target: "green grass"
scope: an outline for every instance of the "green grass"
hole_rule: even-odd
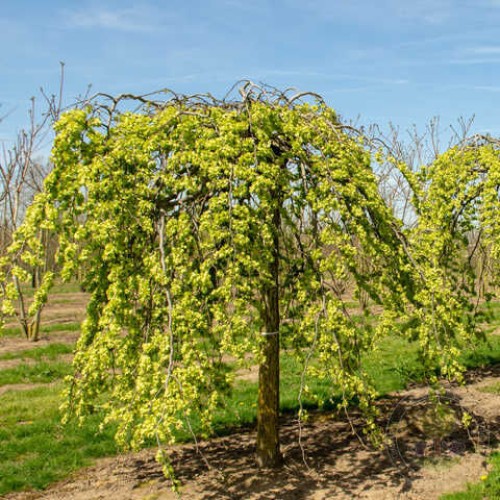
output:
[[[78,293],[82,291],[80,285],[75,282],[64,283],[62,282],[58,282],[54,284],[51,290],[51,294]],[[28,285],[23,285],[21,288],[23,295],[27,298],[33,297],[36,290]]]
[[[500,452],[495,452],[488,459],[491,469],[488,475],[483,476],[480,482],[468,484],[466,490],[461,492],[444,495],[440,496],[441,500],[467,500],[500,499]]]
[[[473,348],[465,349],[458,360],[468,369],[483,367],[500,363],[500,335],[488,335],[486,342],[478,341],[477,345]]]
[[[411,343],[404,339],[397,337],[390,337],[384,339],[380,342],[376,351],[365,356],[363,360],[366,371],[377,391],[382,395],[395,391],[404,389],[409,383],[422,381],[424,377],[424,370],[418,356],[418,348],[415,342]]]
[[[2,328],[0,331],[0,337],[16,337],[23,336],[22,332],[20,327],[10,327],[6,328]]]
[[[410,383],[420,383],[424,381],[425,372],[419,357],[417,344],[398,337],[388,337],[380,342],[376,351],[365,356],[363,360],[364,369],[380,396],[405,389]],[[255,403],[258,386],[256,382],[240,381],[225,409],[218,414],[218,430],[225,426],[246,425],[254,422],[256,418],[256,407]],[[302,366],[290,353],[283,352],[280,359],[280,407],[282,412],[292,412],[298,409],[298,394],[301,380]],[[465,350],[460,359],[470,369],[500,363],[500,336],[490,336],[486,342],[479,342],[473,349]],[[313,397],[303,396],[303,408],[313,409],[317,408],[320,401],[324,410],[332,409],[339,400],[338,395],[332,393],[332,382],[327,379],[322,380],[306,377],[305,383]]]
[[[228,433],[236,427],[246,427],[253,424],[256,418],[256,397],[258,388],[257,383],[246,381],[239,381],[236,388],[226,401],[227,405],[216,412],[214,426],[214,431],[216,435],[223,435]]]
[[[46,334],[58,332],[75,332],[80,330],[81,324],[78,322],[67,322],[61,323],[43,324],[40,328],[40,334]],[[23,336],[22,332],[20,327],[11,327],[9,328],[3,328],[0,333],[0,337],[3,336],[10,337]]]
[[[493,394],[500,395],[500,382],[497,382],[493,384],[479,389],[480,392],[489,393]]]
[[[0,370],[0,386],[15,384],[40,383],[47,383],[56,381],[72,373],[71,363],[56,361],[46,362],[48,361],[42,361],[34,364],[21,364],[11,368]]]
[[[46,325],[42,325],[40,331],[43,333],[51,333],[65,331],[79,331],[81,326],[80,322],[68,322],[66,323],[57,323]]]
[[[487,302],[481,305],[479,309],[480,313],[483,315],[484,323],[487,332],[490,333],[499,327],[500,327],[500,302]]]
[[[98,430],[99,415],[92,415],[81,428],[72,423],[64,427],[60,422],[59,404],[62,382],[55,386],[39,388],[20,393],[8,392],[0,397],[0,495],[12,491],[30,488],[38,489],[44,488],[51,483],[66,476],[73,471],[90,463],[93,458],[114,454],[117,450],[113,440],[113,429],[107,429],[101,435]]]
[[[0,355],[0,360],[25,359],[32,359],[40,361],[45,360],[55,360],[61,355],[73,353],[74,349],[74,344],[68,344],[56,343],[41,347],[35,348],[17,352],[7,353]]]

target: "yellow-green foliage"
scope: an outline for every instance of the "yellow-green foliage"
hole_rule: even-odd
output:
[[[456,361],[458,353],[457,345],[471,338],[471,333],[476,327],[480,299],[494,297],[498,289],[500,245],[500,160],[498,148],[492,140],[479,142],[475,140],[452,148],[437,157],[433,163],[424,167],[416,174],[410,172],[402,165],[401,169],[413,190],[417,224],[408,234],[409,252],[420,274],[423,285],[415,295],[414,305],[418,334],[422,348],[428,353],[428,361],[444,363],[445,373],[453,373],[460,369]]]
[[[225,366],[228,355],[241,359],[249,352],[259,359],[265,310],[263,302],[267,288],[273,285],[269,272],[276,235],[279,242],[281,334],[287,345],[296,345],[299,358],[312,349],[316,361],[308,368],[317,376],[332,379],[332,393],[341,388],[345,404],[356,395],[366,410],[374,393],[363,376],[360,354],[370,350],[378,337],[398,328],[405,318],[418,333],[425,357],[438,360],[449,374],[457,373],[456,350],[450,330],[469,335],[460,313],[461,306],[437,257],[448,236],[439,232],[447,210],[421,209],[437,216],[408,240],[382,199],[361,137],[346,132],[331,109],[321,103],[310,105],[248,97],[237,103],[207,103],[202,100],[174,100],[136,112],[113,113],[110,122],[100,106],[66,112],[57,123],[52,159],[55,166],[15,238],[11,252],[38,255],[37,236],[41,227],[57,232],[61,275],[68,280],[84,263],[87,272],[84,285],[91,295],[74,362],[75,374],[70,381],[68,408],[81,417],[96,405],[102,405],[109,421],[119,422],[118,440],[137,446],[151,438],[173,442],[176,429],[195,417],[208,429],[215,409],[232,380]],[[374,328],[368,321],[363,329],[353,321],[333,283],[353,277],[357,293],[362,290],[385,309]],[[489,232],[496,235],[491,216],[486,214]],[[282,223],[276,228],[275,213],[278,207]],[[45,300],[48,282],[38,301]],[[3,308],[9,311],[8,296]]]

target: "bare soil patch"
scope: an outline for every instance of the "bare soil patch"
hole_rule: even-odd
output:
[[[51,296],[42,314],[42,326],[49,326],[55,324],[61,325],[79,323],[84,319],[86,307],[89,295],[86,293],[73,293],[55,294]],[[79,333],[75,331],[68,330],[68,331],[61,330],[48,333],[42,333],[40,339],[36,342],[32,342],[21,336],[8,336],[0,337],[0,355],[6,353],[13,353],[45,346],[54,343],[74,343],[78,339]],[[8,328],[14,328],[20,325],[14,321],[10,321],[5,326]]]
[[[236,376],[236,380],[242,380],[250,382],[257,382],[258,380],[258,375],[259,369],[258,365],[252,365],[246,368],[241,368],[237,371]]]
[[[441,494],[463,489],[468,481],[476,481],[487,472],[486,455],[496,446],[500,429],[500,396],[479,390],[499,380],[500,367],[486,372],[476,371],[469,374],[469,384],[465,387],[446,386],[446,397],[452,410],[469,412],[474,419],[468,430],[452,426],[438,440],[418,419],[418,415],[428,411],[426,390],[418,387],[393,395],[378,402],[381,412],[380,425],[387,430],[387,447],[377,450],[365,445],[352,433],[351,424],[344,418],[317,414],[303,427],[299,446],[299,428],[292,415],[283,415],[281,432],[285,465],[281,470],[261,470],[256,467],[253,459],[255,434],[253,429],[241,430],[229,436],[201,442],[198,451],[193,443],[172,448],[171,455],[178,477],[183,484],[181,488],[182,499],[312,499],[437,499]],[[155,450],[143,451],[100,460],[94,466],[80,471],[71,478],[55,485],[44,492],[27,492],[8,495],[8,499],[150,499],[175,499],[170,482],[163,477],[161,468],[154,460]],[[360,416],[353,412],[350,421],[356,428],[361,426]],[[405,425],[409,414],[415,425]],[[397,428],[397,423],[403,423],[402,428]]]
[[[82,292],[73,293],[51,294],[47,303],[42,312],[42,324],[45,325],[80,322],[84,319],[87,305],[89,298],[89,294]],[[14,320],[5,323],[7,328],[13,327],[17,327],[18,323]],[[27,304],[31,303],[29,298]]]
[[[0,386],[0,396],[4,394],[9,391],[23,391],[37,388],[42,387],[48,387],[54,385],[54,383],[28,383],[24,384],[11,384]]]
[[[32,359],[10,359],[8,360],[0,360],[0,370],[4,370],[14,368],[19,365],[21,364],[32,365],[36,363],[36,360]]]
[[[29,341],[23,337],[0,337],[0,354],[11,353],[16,353],[41,347],[56,343],[64,343],[71,344],[75,343],[79,336],[79,332],[71,331],[61,331],[57,332],[52,332],[48,334],[42,335],[40,339],[36,342]]]
[[[86,306],[89,299],[89,294],[82,292],[73,293],[52,294],[43,312],[44,324],[71,322],[81,322],[85,316]]]

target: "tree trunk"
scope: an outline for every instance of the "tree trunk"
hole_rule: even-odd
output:
[[[279,339],[278,334],[266,336],[263,351],[265,358],[264,362],[259,366],[259,383],[258,404],[257,427],[257,462],[260,467],[272,468],[280,465],[282,461],[279,440]]]
[[[273,245],[273,257],[270,267],[273,283],[263,294],[265,303],[265,329],[262,350],[265,358],[259,368],[259,379],[256,452],[257,456],[257,462],[260,467],[273,468],[282,464],[282,456],[280,451],[279,434],[279,361],[280,349],[279,334],[280,322],[279,299],[279,244],[280,210],[279,204],[273,215],[274,240]]]
[[[38,342],[40,339],[40,334],[41,316],[41,312],[39,309],[36,313],[35,317],[32,321],[29,326],[29,336],[30,336],[29,340],[33,342]]]

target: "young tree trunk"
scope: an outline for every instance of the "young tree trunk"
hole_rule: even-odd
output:
[[[281,464],[282,460],[279,441],[279,338],[278,334],[266,335],[264,342],[263,352],[265,357],[264,361],[259,367],[259,381],[258,404],[257,427],[257,461],[259,466],[269,468],[277,467]],[[271,331],[265,333],[272,333],[277,323],[270,323],[266,326]]]
[[[41,314],[41,313],[40,309],[39,311],[38,309],[35,316],[29,326],[29,340],[33,342],[38,342],[40,339]]]
[[[263,344],[263,351],[264,359],[259,368],[259,379],[256,452],[257,456],[257,462],[260,467],[272,468],[280,466],[282,462],[279,439],[279,362],[280,347],[279,338],[280,318],[279,303],[279,243],[280,209],[278,205],[273,216],[273,228],[275,232],[273,246],[273,260],[270,267],[273,283],[264,293],[265,307],[265,328]]]

